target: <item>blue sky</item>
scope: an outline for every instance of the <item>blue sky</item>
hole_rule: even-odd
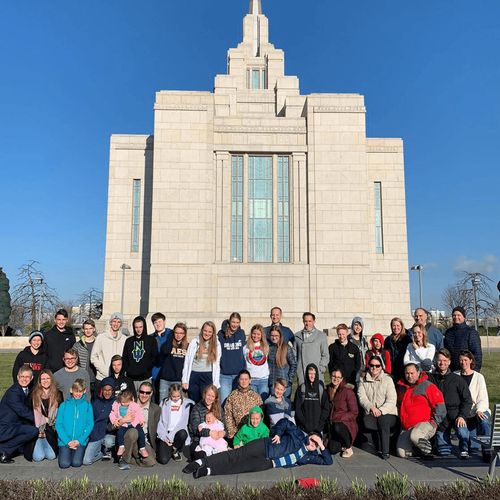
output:
[[[214,75],[225,72],[227,49],[241,41],[242,18],[248,8],[248,0],[162,0],[89,0],[82,2],[28,0],[23,2],[4,2],[0,8],[0,50],[2,66],[0,81],[0,151],[2,234],[0,264],[14,282],[17,268],[30,259],[38,260],[49,282],[64,299],[73,299],[90,286],[102,289],[109,143],[111,133],[152,133],[154,92],[161,89],[212,90]],[[500,71],[500,2],[496,0],[309,0],[262,0],[263,9],[270,21],[270,40],[286,54],[286,73],[300,77],[301,92],[357,92],[365,95],[368,137],[403,137],[405,144],[409,261],[424,265],[424,299],[427,306],[440,307],[442,289],[455,281],[458,270],[487,272],[496,282],[500,277],[499,245]],[[412,272],[412,304],[418,303],[417,276]]]

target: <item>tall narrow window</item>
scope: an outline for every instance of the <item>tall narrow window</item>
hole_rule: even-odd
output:
[[[249,156],[249,168],[248,181],[249,185],[248,196],[248,262],[273,262],[273,220],[272,177],[272,156]]]
[[[382,202],[382,189],[381,182],[374,182],[375,208],[375,250],[377,254],[384,254],[383,233],[383,225]]]
[[[232,202],[231,238],[231,261],[236,262],[243,262],[243,174],[243,156],[232,156],[232,192],[231,196]]]
[[[252,72],[252,89],[260,89],[260,70],[258,69],[253,69]]]
[[[277,216],[278,250],[278,262],[290,262],[290,234],[289,211],[289,156],[278,156],[278,212]]]
[[[139,239],[140,217],[140,209],[141,187],[141,179],[133,179],[132,207],[132,223],[131,252],[139,252]]]

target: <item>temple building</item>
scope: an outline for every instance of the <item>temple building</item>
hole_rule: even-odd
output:
[[[298,77],[285,74],[284,52],[269,42],[268,18],[262,14],[261,0],[251,0],[248,14],[243,18],[243,41],[227,52],[227,74],[216,75],[213,91],[158,91],[154,105],[154,135],[115,135],[111,136],[104,288],[104,319],[112,312],[122,310],[127,319],[160,311],[167,315],[169,325],[181,320],[196,328],[209,318],[218,324],[233,311],[241,312],[246,329],[255,322],[269,323],[269,309],[276,304],[283,308],[287,325],[298,331],[304,310],[316,313],[318,328],[327,328],[358,315],[365,319],[365,331],[389,333],[390,318],[410,315],[409,279],[405,199],[403,143],[399,138],[366,138],[364,96],[357,94],[316,93],[301,95]]]

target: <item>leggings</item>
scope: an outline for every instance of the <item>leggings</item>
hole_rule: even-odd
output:
[[[366,430],[371,431],[374,438],[374,444],[377,448],[377,442],[380,442],[380,451],[384,454],[389,454],[390,436],[391,429],[393,429],[397,422],[397,416],[388,414],[376,417],[371,414],[363,416],[363,424]]]
[[[167,445],[163,440],[157,439],[157,461],[161,464],[165,465],[169,462],[172,456],[174,448],[180,452],[182,452],[183,447],[187,439],[188,435],[187,430],[182,429],[177,431],[174,437],[172,446]]]
[[[340,422],[334,422],[330,424],[329,431],[329,441],[328,446],[331,453],[334,454],[338,453],[344,448],[350,448],[352,445],[352,439],[348,429],[344,423]]]

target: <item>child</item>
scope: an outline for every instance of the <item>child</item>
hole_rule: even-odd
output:
[[[295,423],[295,421],[292,415],[292,403],[285,395],[288,385],[286,380],[278,377],[275,381],[273,387],[273,391],[274,395],[269,396],[264,403],[264,410],[269,423],[270,428],[273,428],[276,423],[283,418],[286,418]]]
[[[205,451],[207,457],[212,455],[228,449],[228,442],[222,437],[218,439],[214,439],[209,436],[207,437],[201,437],[199,444],[195,449],[196,452]],[[205,429],[220,431],[224,431],[224,426],[222,422],[216,418],[213,412],[209,411],[205,417],[205,422],[203,422],[199,425],[198,430],[200,432]]]
[[[93,412],[91,404],[83,397],[86,391],[86,385],[84,379],[76,379],[73,383],[70,390],[70,397],[60,405],[57,414],[55,425],[58,437],[59,454],[58,458],[59,468],[79,467],[82,465],[85,449],[94,424]]]
[[[269,437],[269,430],[263,421],[263,410],[258,406],[254,406],[250,411],[247,425],[245,423],[234,437],[233,443],[235,448],[238,448],[249,443],[250,442],[257,439]]]
[[[382,367],[385,372],[390,375],[392,370],[391,365],[390,353],[383,348],[384,344],[384,337],[379,333],[375,333],[370,340],[371,349],[366,352],[365,359],[365,366],[368,366],[370,361],[374,356],[378,356],[382,363]]]
[[[149,455],[145,447],[145,435],[143,427],[144,421],[144,416],[141,408],[134,400],[132,392],[128,390],[123,390],[113,404],[109,418],[114,427],[118,427],[116,438],[116,443],[118,447],[116,456],[121,457],[125,452],[124,439],[127,429],[134,428],[138,431],[138,440],[139,454],[146,459]]]

